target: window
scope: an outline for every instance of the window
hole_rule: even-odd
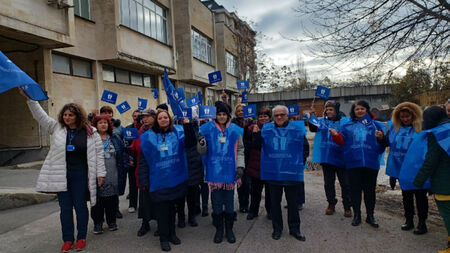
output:
[[[228,52],[226,52],[226,58],[227,72],[235,76],[239,75],[238,74],[237,67],[237,62],[236,57]]]
[[[79,16],[83,18],[90,19],[90,1],[88,0],[75,0],[73,1],[74,5],[74,11],[75,15]]]
[[[121,24],[143,34],[166,44],[168,43],[167,27],[167,11],[152,1],[150,0],[120,0],[120,6]]]
[[[206,101],[207,99],[206,103],[207,105],[212,106],[214,105],[214,91],[210,89],[207,89],[206,92]]]
[[[129,84],[138,86],[142,86],[152,88],[156,88],[156,76],[137,72],[130,71],[123,69],[118,68],[108,65],[103,65],[103,80],[106,81],[120,83]]]
[[[196,96],[198,92],[202,92],[202,88],[201,88],[197,86],[192,85],[183,83],[179,83],[179,87],[183,87],[185,94],[186,99],[192,98],[192,97]]]
[[[211,47],[211,42],[209,39],[198,32],[192,29],[191,31],[191,35],[193,51],[193,57],[209,64],[212,64]]]
[[[76,76],[83,77],[92,78],[92,65],[90,61],[83,60],[81,59],[63,55],[52,53],[52,68],[53,72],[58,73]]]

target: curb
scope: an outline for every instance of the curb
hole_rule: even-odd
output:
[[[55,200],[57,198],[56,194],[47,194],[34,192],[34,189],[19,189],[21,190],[13,189],[0,189],[0,211],[15,208],[31,205],[43,203]]]
[[[10,170],[21,169],[41,169],[42,165],[43,165],[44,161],[36,161],[32,162],[13,165],[0,167],[0,169],[6,169]]]

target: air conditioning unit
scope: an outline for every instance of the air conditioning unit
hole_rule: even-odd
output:
[[[60,9],[67,8],[75,7],[73,5],[73,0],[47,0],[47,4],[50,5],[52,5]]]

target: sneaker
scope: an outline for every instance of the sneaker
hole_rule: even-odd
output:
[[[129,207],[128,210],[129,213],[135,213],[136,211],[135,207]]]
[[[108,227],[109,231],[114,231],[118,230],[118,227],[116,223],[112,223],[108,224]]]
[[[103,224],[94,224],[94,226],[93,233],[96,234],[102,234],[104,231],[102,225]]]
[[[64,243],[61,249],[61,252],[70,252],[71,248],[72,250],[73,242],[69,241],[67,241],[65,242]]]
[[[86,245],[86,241],[85,239],[82,239],[78,240],[75,246],[75,250],[77,251],[81,251],[85,249]]]

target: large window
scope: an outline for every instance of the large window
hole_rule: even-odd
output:
[[[58,73],[76,76],[83,77],[92,78],[92,65],[90,61],[88,61],[63,55],[52,53],[52,68],[53,72]]]
[[[75,15],[88,19],[90,19],[90,1],[88,0],[75,0],[73,1],[74,5],[74,11]]]
[[[156,88],[156,76],[137,72],[127,70],[118,68],[108,65],[103,65],[103,80],[105,81],[121,83],[152,88]]]
[[[236,57],[228,52],[226,52],[226,58],[227,72],[235,76],[239,75],[238,74],[237,65],[237,61]]]
[[[202,92],[202,88],[201,88],[197,86],[187,84],[183,83],[179,83],[179,87],[183,87],[185,94],[186,99],[188,99],[196,95],[197,95],[198,92]],[[202,95],[203,97],[203,94]]]
[[[193,51],[193,57],[207,63],[212,65],[211,45],[211,41],[209,39],[198,32],[192,29],[191,31],[191,35]]]
[[[167,11],[161,7],[157,4],[150,0],[120,0],[120,4],[121,24],[166,44],[168,43],[167,26]]]

